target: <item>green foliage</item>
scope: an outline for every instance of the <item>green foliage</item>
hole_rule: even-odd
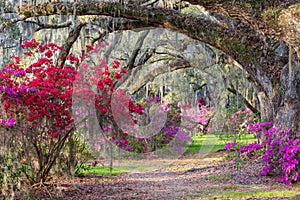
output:
[[[5,195],[10,196],[21,189],[21,185],[24,181],[23,171],[26,170],[26,166],[22,165],[16,161],[16,160],[18,156],[13,152],[15,151],[8,150],[10,151],[6,151],[6,154],[0,155],[0,164],[1,162],[0,169],[0,181],[1,193]]]
[[[271,7],[267,9],[262,12],[260,17],[265,20],[268,21],[273,22],[274,25],[278,24],[276,22],[276,20],[279,14],[280,9],[279,9],[275,7]]]
[[[86,160],[94,159],[94,157],[90,152],[85,143],[82,141],[77,132],[75,132],[71,137],[66,140],[66,142],[61,151],[60,156],[57,157],[57,161],[56,164],[55,173],[60,174],[66,174],[66,173],[71,176],[73,176],[78,172],[75,170],[78,170]]]

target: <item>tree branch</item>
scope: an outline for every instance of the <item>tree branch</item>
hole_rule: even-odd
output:
[[[162,65],[152,70],[143,77],[141,78],[136,82],[133,85],[129,86],[128,90],[131,95],[138,91],[138,90],[144,86],[149,82],[153,81],[155,77],[165,73],[174,71],[180,69],[193,67],[189,64],[189,62],[185,60],[176,60],[166,65]]]
[[[242,100],[245,106],[249,109],[255,114],[259,114],[260,112],[253,106],[252,105],[244,96],[231,86],[232,87],[227,88],[228,91],[237,96],[238,96],[238,98]]]
[[[129,59],[129,62],[127,64],[127,68],[130,70],[134,68],[136,66],[134,65],[137,57],[140,51],[145,39],[149,33],[149,30],[147,30],[147,31],[143,33],[141,37],[139,37],[138,41],[136,43],[135,47],[136,47],[132,53],[132,54]]]
[[[23,21],[26,23],[32,23],[38,25],[36,26],[40,26],[35,30],[36,32],[43,29],[57,29],[70,27],[72,24],[72,22],[70,21],[64,22],[66,23],[58,24],[46,24],[40,23],[36,21],[28,20]]]
[[[263,0],[259,1],[247,0],[237,0],[233,1],[229,0],[186,0],[185,2],[205,7],[207,10],[221,14],[230,18],[240,19],[245,24],[253,28],[257,31],[280,40],[282,39],[289,43],[293,43],[293,47],[300,44],[298,36],[300,34],[292,34],[292,39],[284,34],[286,31],[285,27],[294,28],[286,22],[300,21],[300,4],[298,0]],[[76,15],[99,15],[120,16],[125,18],[140,19],[147,17],[150,17],[150,23],[153,23],[153,16],[157,16],[154,9],[146,6],[138,6],[142,4],[136,1],[129,1],[133,4],[123,4],[108,2],[76,2]],[[31,4],[23,4],[22,9],[17,10],[20,16],[27,18],[35,16],[50,15],[56,15],[60,14],[65,15],[72,15],[74,7],[72,2],[47,2],[38,4],[35,6]],[[5,9],[5,12],[13,12],[12,8],[8,9]],[[155,23],[159,22],[160,16]],[[176,0],[173,5],[177,5]],[[300,33],[299,28],[296,33]],[[35,12],[32,11],[36,8]],[[134,11],[133,8],[137,8]]]
[[[114,31],[123,30],[130,30],[137,29],[145,27],[147,27],[147,24],[141,22],[136,20],[126,20],[128,19],[116,20],[114,23],[114,27],[112,27],[112,21],[115,19],[111,18],[112,19],[108,20],[104,18],[100,18],[100,20],[98,19],[93,20],[91,23],[91,24],[99,27],[103,29],[104,29],[104,31],[100,33],[97,37],[93,38],[92,43],[94,43],[99,40],[103,38],[105,35]],[[103,22],[102,24],[100,23],[105,21],[103,20],[105,20],[107,24],[104,28],[103,26]]]
[[[82,27],[86,25],[85,23],[81,23],[77,26],[70,32],[68,37],[62,47],[63,48],[60,52],[59,56],[58,57],[58,62],[57,66],[61,67],[62,68],[66,60],[67,55],[69,54],[70,50],[77,39],[79,37]]]
[[[22,17],[14,18],[8,20],[0,25],[0,32],[3,32],[6,27],[8,27],[13,24],[18,22],[23,21],[26,19],[23,15]]]
[[[185,1],[195,5],[201,5],[208,10],[218,13],[226,17],[241,20],[245,24],[253,28],[262,34],[278,40],[282,40],[290,45],[295,46],[299,46],[300,42],[299,36],[300,30],[295,28],[295,21],[300,21],[300,4],[298,0],[262,0],[258,1],[248,0],[234,0],[236,1],[228,0],[187,0]],[[288,37],[287,33],[291,33]]]
[[[278,56],[272,46],[266,43],[266,38],[258,33],[252,28],[241,23],[233,30],[223,26],[215,21],[210,20],[206,17],[196,16],[181,14],[174,10],[139,6],[135,5],[129,5],[107,2],[77,2],[76,11],[76,15],[103,15],[138,20],[146,26],[162,27],[174,30],[183,33],[190,37],[207,43],[221,50],[231,57],[244,67],[251,77],[256,82],[262,82],[258,79],[268,79],[275,83],[279,81],[280,69],[276,75],[271,69],[275,67],[279,69],[286,63],[287,58],[284,54],[281,59],[274,59]],[[64,15],[72,15],[74,7],[72,3],[53,2],[55,3],[41,3],[36,6],[36,16],[61,14]],[[27,17],[33,17],[32,5],[23,5],[23,9],[18,11],[20,15]],[[260,85],[262,91],[269,92],[270,90],[268,83],[267,85]]]

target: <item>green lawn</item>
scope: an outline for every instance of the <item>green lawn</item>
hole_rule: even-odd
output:
[[[110,175],[110,168],[107,166],[95,166],[85,165],[79,169],[78,174],[81,175],[85,175],[92,174],[108,176]],[[137,165],[123,165],[119,166],[113,166],[112,175],[119,175],[129,171],[130,170],[139,170],[141,171],[146,170],[150,168],[149,166]]]
[[[81,175],[85,175],[92,174],[108,176],[110,175],[110,168],[107,166],[92,166],[84,165],[78,170],[78,174]],[[119,175],[125,172],[125,170],[121,168],[115,167],[113,167],[112,174],[113,175]]]
[[[294,189],[286,190],[276,189],[268,190],[264,187],[263,187],[259,189],[254,189],[253,186],[238,185],[234,184],[235,185],[217,186],[205,187],[200,190],[199,193],[195,194],[186,194],[185,196],[190,198],[211,199],[237,199],[266,198],[288,198],[295,197],[292,199],[300,199],[295,195],[299,195],[299,190],[295,188]],[[249,191],[235,191],[238,190],[242,190],[247,190]]]
[[[194,136],[191,143],[187,149],[186,152],[191,153],[197,153],[201,152],[203,153],[216,152],[219,150],[223,150],[226,143],[234,141],[234,136],[236,135],[230,134],[224,134],[217,136],[212,134],[208,134],[206,135],[202,135]],[[247,144],[248,144],[254,141],[256,139],[250,134],[249,134],[241,136],[238,140],[237,138],[238,145]]]
[[[222,137],[213,135],[212,134],[208,134],[206,135],[202,135],[194,136],[192,141],[190,145],[185,150],[185,152],[192,153],[210,153],[216,152],[219,150],[223,150],[226,143],[232,141],[232,135],[228,134],[223,134]],[[108,166],[95,166],[83,165],[78,171],[78,175],[94,174],[108,176],[110,175],[110,171]],[[146,166],[138,164],[136,165],[131,165],[113,166],[112,175],[118,175],[126,172],[132,170],[139,170],[143,171],[144,170],[149,169],[149,166]],[[252,135],[248,134],[250,135],[245,135],[237,141],[239,145],[243,144],[247,144],[253,142],[255,138]]]
[[[283,191],[276,190],[272,190],[270,191],[258,191],[240,192],[231,191],[229,192],[223,192],[217,195],[213,196],[215,199],[215,197],[222,198],[262,198],[266,198],[285,197],[292,197],[297,195],[298,193],[299,195],[299,191],[295,190],[281,190]]]

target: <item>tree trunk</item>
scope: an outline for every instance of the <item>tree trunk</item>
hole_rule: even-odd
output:
[[[290,129],[292,134],[296,135],[300,133],[300,70],[300,65],[299,60],[295,54],[290,56],[290,60],[288,64],[284,66],[281,72],[280,81],[277,82],[277,84],[270,85],[270,89],[268,93],[263,92],[259,92],[257,96],[258,96],[260,106],[261,116],[262,121],[269,121],[273,119],[275,126],[282,126],[283,129]],[[259,84],[269,84],[271,83],[262,79]]]
[[[273,105],[276,111],[275,120],[276,125],[281,125],[285,128],[291,129],[293,134],[300,134],[300,64],[299,60],[295,54],[290,56],[290,60],[288,65],[286,65],[282,72],[281,76],[280,87],[277,91],[273,91],[273,96],[275,97],[277,96],[282,99],[280,105],[277,105],[273,100]]]

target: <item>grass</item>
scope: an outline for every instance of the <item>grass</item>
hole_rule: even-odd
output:
[[[205,187],[200,190],[199,190],[197,194],[186,194],[186,196],[191,198],[196,197],[201,197],[201,199],[239,199],[260,198],[275,198],[282,197],[287,198],[294,197],[299,194],[300,191],[296,188],[288,190],[276,189],[270,190],[266,190],[265,186],[259,185],[247,186],[235,184],[231,185],[222,185],[224,186],[218,185],[211,186],[209,187]],[[239,190],[243,190],[244,191],[239,191]]]
[[[142,165],[123,165],[121,166],[116,166],[116,168],[125,172],[129,171],[130,170],[137,170],[141,171],[145,170],[154,169],[155,167],[156,166]]]
[[[212,175],[205,178],[208,180],[218,181],[223,180],[230,180],[231,179],[231,175],[229,174],[215,174],[217,175]]]
[[[297,195],[298,193],[299,195],[299,191],[293,190],[281,190],[283,191],[276,190],[272,190],[270,191],[259,191],[241,192],[233,191],[223,192],[217,195],[213,196],[215,199],[215,197],[222,198],[266,198],[283,197],[292,197]]]
[[[197,153],[201,152],[203,153],[216,152],[224,149],[224,145],[228,142],[233,141],[235,135],[233,134],[224,134],[217,136],[216,136],[212,134],[208,134],[206,135],[200,135],[194,136],[191,143],[187,149],[186,152],[191,153]],[[244,135],[236,141],[241,145],[242,144],[248,144],[254,141],[255,139],[252,135],[248,134],[247,134],[245,135]]]
[[[234,184],[232,185],[225,185],[221,188],[224,190],[234,190],[238,188],[238,185]]]
[[[220,143],[219,139],[214,135],[211,135],[207,134],[209,135],[205,135],[197,136],[193,137],[192,142],[187,149],[186,152],[191,153],[196,153],[201,152],[206,153],[211,152],[215,152],[221,149],[223,149],[224,145]]]
[[[190,198],[197,198],[202,196],[198,194],[192,194],[188,193],[184,195],[185,197]]]
[[[78,174],[81,175],[87,175],[91,174],[100,175],[109,176],[110,174],[110,168],[107,166],[91,166],[85,165],[79,169]],[[126,172],[124,169],[116,167],[113,167],[112,174],[113,175],[118,175],[122,174]]]
[[[98,175],[109,176],[110,174],[110,170],[108,166],[94,166],[84,165],[78,170],[78,174],[82,176],[82,175],[86,175],[93,174]],[[151,168],[150,166],[134,165],[123,165],[121,166],[114,166],[112,171],[112,175],[118,175],[122,174],[131,170],[137,170],[141,171],[150,169]]]
[[[216,185],[214,186],[202,187],[202,189],[196,194],[186,194],[186,196],[191,198],[196,197],[201,197],[201,199],[208,199],[211,195],[212,194],[216,194],[219,190],[220,192],[220,186]]]
[[[224,145],[228,142],[228,138],[232,139],[232,134],[223,134],[218,137],[212,134],[208,134],[206,135],[200,135],[194,136],[191,144],[187,148],[185,152],[192,153],[213,153],[224,149]],[[110,175],[110,171],[108,166],[94,166],[94,167],[87,165],[83,165],[78,172],[79,175],[83,175],[92,174],[108,176]],[[119,175],[123,173],[127,172],[131,170],[137,170],[141,171],[149,169],[149,166],[139,165],[140,164],[134,165],[128,165],[114,166],[112,171],[112,175]],[[240,139],[240,143],[251,143],[255,138],[251,135],[246,135]],[[230,178],[229,175],[215,175],[207,178],[209,180],[222,180]]]

